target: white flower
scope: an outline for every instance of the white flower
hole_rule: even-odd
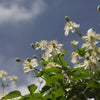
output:
[[[95,49],[96,53],[100,55],[100,47],[98,47]]]
[[[58,44],[58,41],[54,40],[49,42],[49,43],[43,40],[42,42],[40,43],[39,44],[39,48],[42,47],[42,45],[41,44],[43,41],[43,45],[44,43],[43,47],[45,51],[42,56],[42,57],[45,61],[49,61],[47,60],[54,58],[52,57],[56,57],[54,56],[60,53],[63,53],[64,51],[62,48],[63,44]]]
[[[72,60],[71,61],[72,63],[76,63],[77,62],[77,58],[78,54],[77,53],[73,53],[72,56]]]
[[[55,48],[55,50],[53,47],[52,51],[48,51],[49,53],[49,58],[54,58],[55,56],[56,55],[64,52],[64,50],[63,49],[59,49]]]
[[[0,94],[0,100],[5,96],[7,95],[5,94]]]
[[[61,69],[61,66],[57,64],[53,63],[55,62],[51,62],[47,64],[46,69],[54,67],[60,67]]]
[[[47,51],[42,55],[44,56],[42,56],[45,61],[48,61],[49,59],[49,52]]]
[[[56,48],[62,47],[64,45],[62,44],[58,44],[58,41],[54,40],[49,42],[49,47]]]
[[[78,43],[78,41],[74,40],[75,41],[71,41],[72,46],[76,46]]]
[[[46,69],[49,68],[55,67],[55,63],[51,62],[47,64]]]
[[[30,62],[26,60],[25,60],[23,64],[24,68],[24,73],[28,73],[29,71],[33,71],[34,69],[35,68],[39,66],[38,61],[37,63],[37,59],[32,59]]]
[[[71,62],[74,63],[78,62],[77,61],[77,56],[80,60],[81,58],[77,52],[72,52],[72,58]]]
[[[83,67],[85,66],[79,63],[76,63],[74,67],[75,68]]]
[[[13,85],[14,84],[17,82],[18,78],[17,76],[13,75],[14,76],[9,76],[8,78],[11,82],[12,80]]]
[[[80,26],[80,25],[75,23],[71,21],[67,22],[64,29],[65,31],[64,35],[65,34],[66,37],[69,33],[70,30],[73,34],[75,32],[75,28],[79,28]]]
[[[85,68],[85,69],[89,68],[89,61],[88,60],[84,60],[83,65]]]
[[[3,81],[6,81],[7,76],[7,72],[6,72],[3,70],[1,70],[0,73],[0,79],[1,77]]]
[[[83,40],[91,42],[94,42],[96,40],[100,40],[100,34],[96,34],[96,31],[95,33],[91,27],[87,32],[87,36],[83,36],[83,38],[82,36]]]
[[[94,56],[90,56],[88,60],[84,60],[83,64],[85,68],[85,69],[90,68],[91,70],[92,71],[94,72],[96,68],[97,70],[97,65],[98,63],[95,58]]]
[[[40,44],[40,48],[43,50],[45,50],[47,46],[47,42],[48,43],[46,40],[42,40],[39,44]]]
[[[36,42],[36,49],[40,49],[41,48],[43,50],[45,50],[47,46],[48,43],[47,40],[41,40],[40,42]]]
[[[86,43],[84,43],[82,44],[82,48],[86,50],[86,52],[89,48],[91,49],[93,48],[90,48],[90,45],[87,41]]]
[[[48,46],[47,49],[48,47],[47,51],[49,52],[49,57],[52,57],[50,58],[55,57],[56,54],[63,53],[64,50],[62,48],[63,44],[58,44],[58,41],[54,40],[52,41],[50,41]]]

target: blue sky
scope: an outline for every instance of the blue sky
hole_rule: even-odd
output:
[[[31,57],[35,54],[33,50],[30,46],[30,44],[34,42],[34,43],[41,40],[49,40],[47,41],[54,40],[58,40],[60,44],[61,43],[65,43],[65,48],[69,49],[66,56],[69,57],[69,55],[73,49],[70,45],[70,41],[73,40],[80,40],[78,36],[75,34],[71,34],[67,37],[64,36],[64,27],[66,22],[65,21],[65,16],[69,16],[71,20],[79,24],[80,24],[80,30],[84,36],[89,28],[93,28],[97,33],[100,33],[100,14],[97,10],[97,6],[100,4],[100,0],[8,0],[0,0],[0,70],[3,69],[7,71],[10,75],[14,74],[18,76],[19,78],[18,85],[21,89],[34,81],[31,80],[35,80],[31,77],[31,74],[27,75],[25,75],[23,71],[23,67],[21,63],[17,63],[14,58],[18,57],[25,61],[26,56],[27,57]]]

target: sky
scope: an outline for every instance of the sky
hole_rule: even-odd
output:
[[[56,40],[65,45],[66,46],[63,47],[68,49],[66,56],[66,60],[68,58],[73,50],[73,47],[69,43],[73,40],[79,40],[80,42],[80,38],[75,34],[70,33],[67,38],[66,36],[65,38],[64,31],[64,27],[66,22],[65,20],[65,16],[69,16],[70,20],[77,23],[78,24],[80,24],[80,29],[82,34],[85,35],[88,29],[93,28],[93,30],[100,34],[100,14],[97,10],[97,6],[100,5],[100,0],[8,0],[0,0],[0,70],[4,70],[8,72],[9,75],[17,75],[19,78],[17,87],[13,86],[12,88],[6,90],[7,92],[11,90],[18,89],[24,94],[28,91],[26,88],[27,85],[34,83],[39,84],[35,78],[34,80],[34,74],[24,74],[23,69],[22,63],[17,63],[15,60],[16,56],[17,57],[23,60],[24,60],[28,57],[32,57],[35,53],[31,47],[30,46],[31,43],[34,43],[38,41],[44,40],[48,40],[48,41],[52,40]]]

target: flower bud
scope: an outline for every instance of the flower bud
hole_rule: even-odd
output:
[[[31,58],[27,58],[27,61],[30,62],[31,62]]]
[[[39,42],[36,42],[36,46],[39,47],[40,46]]]
[[[68,16],[65,16],[65,19],[68,23],[70,20]]]
[[[37,56],[35,55],[33,55],[33,58],[37,59]]]
[[[100,12],[100,6],[99,4],[97,8],[98,12]]]
[[[35,48],[35,46],[32,42],[31,46],[34,50]]]
[[[22,62],[21,61],[19,58],[16,58],[17,63],[18,62]]]

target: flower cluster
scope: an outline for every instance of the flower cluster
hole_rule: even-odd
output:
[[[34,46],[34,44],[32,42],[31,47],[37,51],[38,53],[39,59],[42,60],[48,61],[48,60],[52,59],[58,54],[62,53],[63,55],[64,51],[63,48],[62,50],[63,44],[58,44],[58,41],[54,40],[49,42],[46,40],[41,40],[40,42],[36,42]],[[23,62],[21,63],[23,63],[24,69],[24,73],[27,73],[31,71],[38,70],[36,69],[39,65],[38,61],[38,57],[34,55],[34,58],[33,59],[29,58],[28,58]],[[52,66],[50,65],[55,66],[60,66],[58,65],[53,64],[55,63],[51,63],[47,65],[47,68],[50,68]],[[18,58],[16,58],[17,63],[18,62],[21,62],[21,60]],[[43,51],[43,52],[42,56],[41,53]],[[42,51],[40,52],[41,49]],[[38,51],[39,50],[39,53]]]
[[[0,100],[2,100],[3,97],[6,96],[6,94],[4,94],[4,90],[5,90],[5,88],[10,86],[10,83],[15,84],[17,83],[18,77],[14,75],[11,76],[9,76],[7,72],[3,70],[0,70],[0,80],[1,80],[1,83],[0,83],[0,88],[2,88],[3,89],[3,94],[0,94]],[[7,100],[15,100],[15,99],[7,99]],[[16,99],[16,100],[18,100]]]
[[[7,72],[3,70],[0,70],[0,78],[3,82],[7,80],[8,78],[9,80],[10,81],[15,84],[17,82],[18,78],[18,77],[14,75],[12,76],[8,76]]]
[[[100,34],[97,34],[96,31],[95,33],[91,27],[87,32],[87,35],[82,37],[82,41],[83,40],[86,42],[84,43],[83,43],[81,48],[82,48],[83,51],[84,49],[84,56],[83,57],[81,56],[80,55],[77,51],[72,52],[72,58],[71,62],[74,63],[76,63],[74,67],[78,68],[76,67],[82,67],[89,68],[92,70],[90,71],[95,71],[96,69],[100,70],[100,65],[99,67],[100,63],[100,55],[99,51],[100,53],[100,48],[95,46],[97,45],[95,44],[99,43],[100,38]],[[84,59],[79,63],[80,62],[76,59],[78,58],[79,59]]]
[[[47,60],[54,58],[52,57],[56,57],[54,56],[61,53],[63,53],[64,50],[62,49],[63,45],[64,44],[58,44],[58,41],[54,40],[49,42],[47,40],[43,40],[39,42],[36,42],[36,50],[40,49],[45,51],[42,56],[42,57],[45,61],[49,61]]]

